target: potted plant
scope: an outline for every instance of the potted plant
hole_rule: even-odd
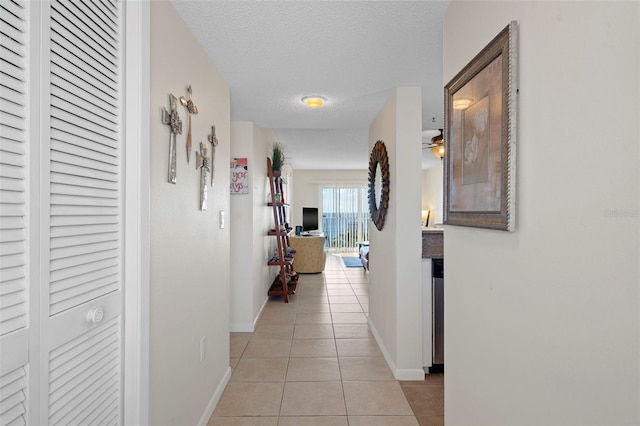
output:
[[[272,169],[275,175],[280,175],[281,169],[282,171],[282,166],[285,160],[285,154],[283,149],[279,142],[273,142],[271,161],[272,159]]]

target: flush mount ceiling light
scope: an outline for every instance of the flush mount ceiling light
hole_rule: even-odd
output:
[[[322,96],[318,96],[314,95],[315,96],[306,96],[301,99],[304,104],[309,108],[318,108],[322,107],[324,103],[328,100]]]
[[[474,98],[466,97],[462,97],[453,100],[453,109],[463,110],[468,108],[470,105],[474,103],[475,99]]]

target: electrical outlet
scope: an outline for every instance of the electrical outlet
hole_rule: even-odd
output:
[[[200,340],[200,362],[204,361],[206,354],[206,336],[203,336]]]

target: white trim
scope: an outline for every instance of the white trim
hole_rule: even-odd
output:
[[[150,102],[150,2],[126,0],[124,4],[125,46],[125,77],[124,81],[125,111],[124,131],[125,135],[125,186],[124,299],[124,381],[123,386],[124,424],[139,425],[149,425],[149,364],[150,242],[149,202],[150,198],[150,120],[149,116]]]
[[[232,370],[230,366],[226,372],[213,395],[206,408],[201,418],[198,423],[198,426],[206,426],[218,403],[230,379]]]
[[[45,28],[42,13],[43,4],[29,3],[29,45],[30,51],[28,63],[29,98],[28,102],[29,142],[27,146],[28,154],[29,181],[28,244],[27,251],[29,258],[29,358],[27,402],[28,406],[27,424],[42,424],[46,422],[40,412],[41,361],[42,355],[35,348],[40,348],[41,336],[40,324],[42,320],[41,315],[40,285],[42,279],[40,239],[42,222],[40,210],[41,194],[40,195],[42,155],[40,149],[43,138],[41,123],[42,109],[41,87],[43,80],[41,51],[42,47],[42,29]]]
[[[50,54],[51,24],[51,2],[40,2],[38,6],[39,10],[40,30],[38,39],[39,45],[37,55],[39,61],[37,78],[39,102],[29,113],[38,115],[39,139],[35,139],[38,152],[39,170],[34,171],[32,177],[37,179],[38,201],[36,207],[40,210],[34,220],[38,220],[38,258],[34,257],[35,251],[30,252],[31,260],[38,269],[38,281],[34,283],[34,290],[37,294],[38,305],[33,305],[32,309],[37,309],[39,317],[38,328],[38,341],[37,346],[30,347],[30,358],[37,361],[37,366],[30,361],[31,367],[37,368],[34,379],[38,383],[37,387],[32,388],[32,394],[38,394],[37,398],[31,405],[34,411],[31,418],[37,424],[47,424],[48,420],[49,401],[48,386],[49,366],[47,336],[52,334],[48,327],[49,312],[49,293],[50,273],[49,269],[50,253],[50,162],[51,158],[50,145],[50,129],[51,125],[50,112],[51,96],[50,92],[51,66]]]
[[[255,328],[254,323],[231,323],[230,326],[230,332],[249,332],[251,333],[255,331]]]
[[[399,369],[395,371],[394,375],[396,380],[403,381],[419,381],[425,379],[425,372],[423,368],[416,369]]]
[[[425,376],[425,372],[422,368],[414,369],[398,369],[393,360],[377,330],[369,318],[368,323],[369,327],[384,357],[396,380],[407,381],[424,380]]]
[[[249,332],[253,333],[254,332],[261,317],[268,301],[268,297],[266,297],[262,306],[261,307],[252,324],[244,323],[234,323],[230,324],[230,332]]]

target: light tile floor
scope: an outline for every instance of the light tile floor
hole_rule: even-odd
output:
[[[269,300],[254,333],[231,333],[230,350],[232,376],[207,426],[369,426],[440,425],[444,424],[443,379],[442,375],[429,375],[425,381],[399,382],[395,380],[383,357],[381,352],[367,325],[368,303],[368,273],[361,268],[346,268],[338,256],[328,255],[325,271],[321,274],[301,275],[296,293],[286,305],[280,297]]]

